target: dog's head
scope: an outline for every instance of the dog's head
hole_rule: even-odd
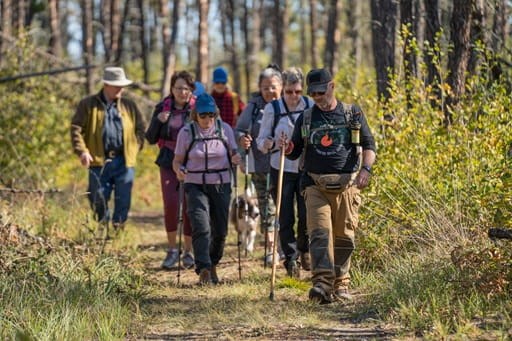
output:
[[[245,196],[239,196],[238,199],[238,218],[240,219],[244,219],[246,215],[249,217],[253,219],[257,219],[260,214],[259,208],[258,206],[258,202],[256,198],[248,198]]]

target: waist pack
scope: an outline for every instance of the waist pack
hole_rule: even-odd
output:
[[[357,173],[328,174],[317,174],[309,172],[307,174],[309,175],[316,185],[326,190],[343,190],[351,186],[353,182],[357,175]]]

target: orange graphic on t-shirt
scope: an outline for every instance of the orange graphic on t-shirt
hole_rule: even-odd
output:
[[[330,146],[333,142],[333,141],[327,133],[321,138],[321,142],[320,140],[322,146],[326,147]]]

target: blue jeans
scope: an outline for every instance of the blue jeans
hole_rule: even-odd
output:
[[[194,253],[196,269],[196,273],[200,273],[203,268],[211,269],[212,266],[216,266],[222,258],[228,229],[228,217],[231,195],[231,184],[227,183],[220,185],[198,184],[186,183],[184,187],[186,196],[187,212],[192,228],[192,241]]]
[[[124,223],[127,219],[131,201],[131,193],[133,185],[135,171],[133,167],[126,168],[124,156],[118,156],[113,159],[108,159],[103,167],[91,167],[89,170],[89,199],[91,206],[95,213],[95,216],[98,221],[107,221],[112,218],[113,223]],[[114,212],[111,218],[108,205],[113,190],[114,192]]]
[[[300,192],[300,173],[284,172],[281,194],[281,204],[279,220],[279,235],[282,249],[285,255],[285,267],[289,261],[298,259],[299,255],[299,251],[304,253],[309,251],[309,240],[307,232],[306,219],[306,208],[304,198]],[[277,193],[278,171],[271,167],[272,193],[275,202],[277,202]],[[294,228],[296,210],[298,215],[297,232],[296,238]]]

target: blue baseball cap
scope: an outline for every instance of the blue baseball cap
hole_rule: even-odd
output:
[[[194,89],[193,93],[196,97],[205,92],[206,92],[206,90],[202,83],[198,81],[197,81],[194,83],[195,87],[195,91]]]
[[[213,72],[213,83],[227,83],[228,77],[228,72],[222,67],[217,67]]]
[[[214,100],[210,95],[205,92],[205,93],[200,94],[196,99],[195,106],[195,110],[198,114],[203,113],[216,112],[217,110],[216,104]]]

